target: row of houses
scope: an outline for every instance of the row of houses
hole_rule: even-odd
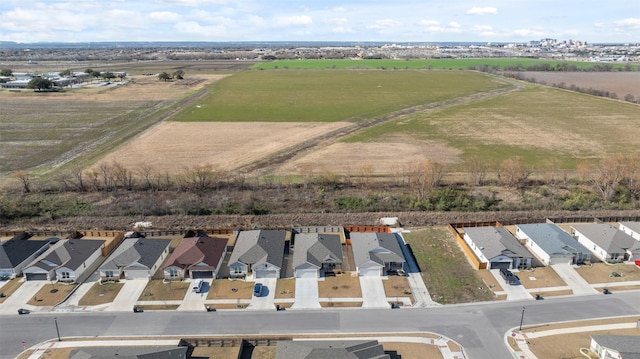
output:
[[[640,261],[640,222],[620,222],[618,228],[608,223],[600,223],[578,224],[570,226],[571,234],[552,223],[519,224],[515,226],[515,237],[503,227],[497,226],[473,227],[464,227],[464,240],[480,263],[486,263],[487,269],[514,269],[531,267],[533,257],[537,258],[545,265],[566,264],[580,264],[586,261],[591,261],[593,256],[602,261]]]
[[[281,230],[251,230],[238,232],[233,245],[229,246],[229,238],[201,235],[183,238],[171,252],[171,239],[147,238],[141,234],[134,233],[121,241],[117,247],[104,260],[105,240],[84,238],[33,240],[26,232],[0,244],[0,277],[9,278],[24,274],[26,280],[45,280],[67,282],[81,282],[97,269],[102,280],[149,279],[162,269],[164,278],[172,280],[187,278],[220,278],[224,261],[231,250],[226,266],[230,277],[279,278],[284,276],[285,256],[293,251],[292,262],[294,277],[319,277],[342,270],[343,258],[343,235],[328,233],[293,233]],[[362,276],[382,275],[388,271],[404,270],[405,259],[397,237],[390,233],[361,233],[353,232],[348,240],[357,272]]]

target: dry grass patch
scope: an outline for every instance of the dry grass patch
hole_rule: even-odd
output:
[[[320,303],[321,307],[326,308],[338,308],[357,307],[361,307],[362,305],[362,301],[352,302],[342,302],[338,301],[334,302],[328,302],[320,301]]]
[[[28,301],[27,304],[35,306],[53,306],[60,302],[68,295],[73,291],[76,286],[75,284],[71,285],[64,284],[58,283],[52,284],[46,284],[37,292],[35,296]]]
[[[218,279],[213,281],[207,297],[207,299],[252,299],[254,283],[241,280]]]
[[[84,306],[85,305],[90,306],[108,303],[113,302],[113,301],[121,289],[124,285],[124,283],[109,283],[101,284],[98,280],[84,296],[80,299],[79,304]]]
[[[166,300],[183,300],[189,287],[190,283],[186,282],[179,282],[173,281],[165,283],[161,280],[154,279],[149,281],[138,300],[143,301]]]
[[[479,270],[475,273],[478,275],[488,288],[495,292],[504,290],[498,281],[489,270]]]
[[[57,348],[55,349],[48,349],[43,352],[40,358],[47,359],[67,359],[71,357],[71,352],[77,348]],[[33,351],[29,351],[24,353],[17,357],[17,359],[25,359],[29,358]]]
[[[543,331],[559,329],[578,327],[588,326],[603,325],[635,322],[640,319],[640,316],[636,317],[623,317],[617,318],[585,320],[582,321],[564,322],[552,324],[547,324],[536,326],[525,326],[524,331],[529,332]]]
[[[362,297],[359,278],[356,276],[351,276],[351,273],[344,273],[332,277],[328,277],[323,281],[318,281],[318,290],[320,298],[358,298]]]
[[[391,358],[395,359],[399,358],[404,359],[416,359],[423,358],[436,359],[443,358],[442,354],[437,346],[418,343],[398,342],[380,342],[383,346],[385,353],[390,354]]]
[[[295,298],[295,278],[289,278],[285,279],[278,279],[276,287],[275,298]]]
[[[574,292],[570,289],[566,289],[568,290],[548,291],[535,293],[531,293],[532,297],[535,297],[536,294],[540,294],[544,297],[557,296],[572,295],[573,293]]]
[[[248,305],[248,303],[223,303],[219,304],[206,304],[217,310],[241,309],[245,309]]]
[[[399,297],[409,297],[412,304],[415,303],[415,300],[407,279],[407,277],[401,276],[388,276],[386,280],[382,280],[386,296],[390,298]]]
[[[146,310],[176,310],[179,306],[180,305],[166,304],[151,304],[147,305],[137,305],[135,306],[139,309]]]
[[[581,359],[585,357],[580,354],[579,348],[589,348],[591,339],[590,338],[591,335],[630,335],[637,336],[640,341],[640,329],[635,329],[607,330],[557,335],[539,338],[528,339],[528,346],[538,358],[570,358]]]
[[[612,265],[604,263],[595,263],[590,266],[579,266],[576,270],[588,283],[592,284],[631,281],[635,281],[640,280],[640,268],[634,265],[622,264],[624,263]],[[612,277],[611,275],[614,271],[622,275],[619,277]]]
[[[2,286],[0,288],[0,293],[4,293],[5,297],[0,298],[0,303],[2,303],[10,296],[25,282],[20,280],[22,279],[20,278],[14,278],[12,279],[4,282]]]
[[[623,286],[618,286],[608,287],[608,290],[609,288],[611,292],[617,291],[634,290],[640,289],[640,285],[627,285]],[[601,286],[601,288],[607,287],[606,286],[606,285]]]
[[[551,267],[538,267],[528,271],[516,271],[515,273],[520,279],[521,284],[527,289],[540,288],[564,286],[568,286],[558,275]]]

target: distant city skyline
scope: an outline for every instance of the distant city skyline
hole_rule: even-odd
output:
[[[26,43],[43,42],[186,41],[368,41],[413,42],[524,42],[545,38],[582,40],[591,43],[615,43],[640,42],[640,6],[636,0],[614,0],[606,2],[586,1],[516,0],[475,1],[409,0],[390,1],[370,0],[334,0],[312,1],[278,0],[87,0],[80,1],[50,0],[1,0],[0,5],[0,40]]]

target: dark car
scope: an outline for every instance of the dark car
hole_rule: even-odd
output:
[[[262,294],[263,289],[263,285],[260,283],[256,283],[254,286],[254,294],[256,297],[260,297]]]
[[[30,312],[30,310],[21,308],[19,309],[18,310],[18,314],[22,315],[25,314],[29,314]]]
[[[501,267],[500,272],[501,275],[507,283],[511,285],[516,285],[520,284],[519,278],[512,272],[509,270]]]

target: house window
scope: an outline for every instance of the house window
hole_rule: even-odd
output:
[[[234,273],[237,274],[242,273],[242,269],[239,267],[235,267],[234,269]]]
[[[169,276],[172,277],[176,277],[178,276],[178,272],[177,269],[173,268],[172,268],[170,269],[169,270]]]
[[[69,279],[70,277],[70,273],[65,271],[66,272],[61,272],[61,275],[62,279]]]
[[[114,276],[114,272],[112,271],[106,271],[105,273],[105,277],[108,278],[113,278]]]

